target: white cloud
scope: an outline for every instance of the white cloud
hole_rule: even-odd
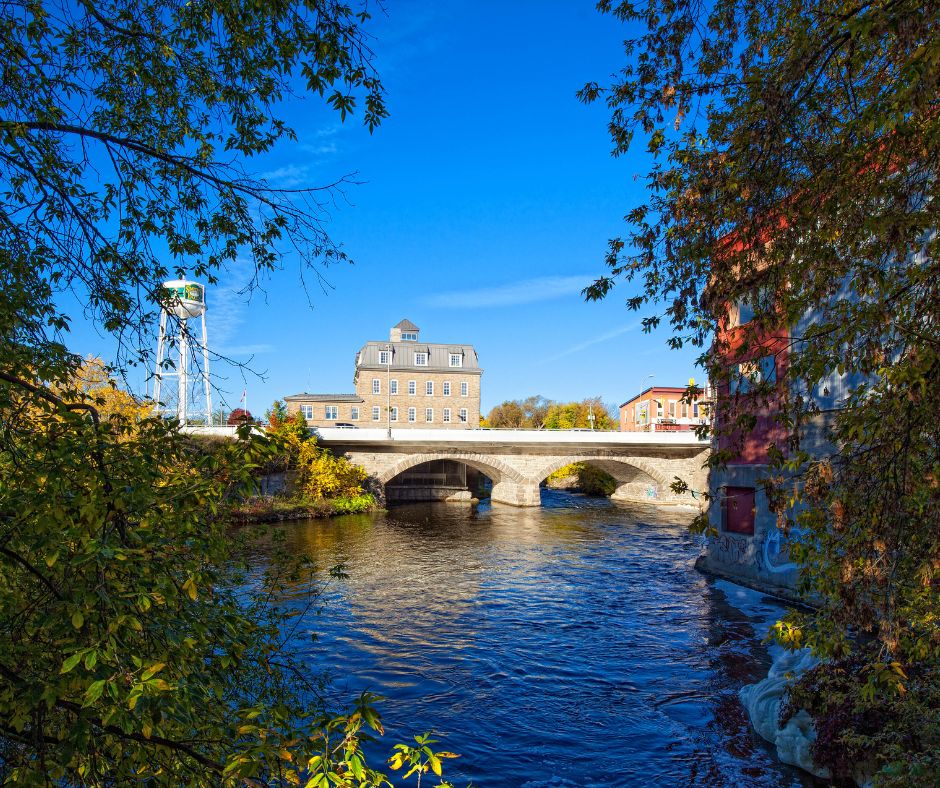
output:
[[[224,355],[233,356],[251,356],[273,352],[277,348],[269,343],[258,343],[256,344],[251,344],[228,346],[224,347]]]
[[[636,321],[579,343],[551,356],[543,358],[540,363],[547,363],[574,354],[594,345],[605,342],[635,330],[641,327],[643,321]]]
[[[265,180],[271,187],[286,189],[300,187],[306,185],[308,181],[307,176],[310,168],[306,165],[301,166],[290,164],[261,174],[261,179]]]
[[[580,276],[560,276],[535,278],[493,287],[470,290],[451,291],[430,295],[421,300],[428,306],[447,308],[472,309],[509,306],[551,300],[562,297],[578,295],[582,289],[593,281],[593,277],[586,275]]]

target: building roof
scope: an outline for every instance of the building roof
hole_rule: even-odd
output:
[[[365,401],[356,394],[320,394],[303,392],[298,394],[291,395],[284,397],[284,401],[323,402],[355,402],[360,403]]]
[[[418,327],[410,321],[406,319],[402,319],[395,327],[404,331],[419,331]]]
[[[651,392],[674,393],[684,393],[687,389],[687,387],[650,386],[626,401],[619,406],[621,408]]]
[[[369,341],[361,348],[356,357],[356,371],[364,369],[385,371],[388,366],[391,370],[419,372],[426,371],[447,371],[455,374],[464,373],[481,373],[477,353],[472,345],[431,343],[420,341],[383,342]],[[414,366],[414,352],[424,352],[428,354],[428,366]],[[462,367],[450,367],[450,354],[460,354],[462,358]],[[380,362],[380,351],[392,350],[391,365]]]

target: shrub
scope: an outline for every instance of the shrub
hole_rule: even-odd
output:
[[[328,450],[317,446],[315,441],[311,439],[300,444],[298,455],[298,488],[304,498],[314,501],[326,498],[353,498],[362,494],[367,475],[364,469],[351,463],[344,458],[335,456]]]

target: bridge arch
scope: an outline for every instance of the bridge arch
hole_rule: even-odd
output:
[[[528,481],[520,472],[497,457],[468,452],[444,451],[409,455],[400,459],[391,466],[377,475],[377,479],[384,485],[402,473],[420,464],[437,460],[449,460],[463,463],[479,471],[489,477],[495,485],[505,481],[518,484]]]
[[[573,455],[569,456],[556,457],[540,468],[536,474],[536,480],[539,485],[550,475],[568,465],[582,463],[594,466],[610,474],[618,486],[610,498],[626,500],[646,500],[651,497],[660,500],[679,502],[685,499],[672,493],[671,486],[674,479],[669,477],[643,458],[605,455]]]

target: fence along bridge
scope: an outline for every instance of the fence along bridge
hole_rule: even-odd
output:
[[[434,466],[439,461],[458,463],[491,479],[493,502],[527,507],[540,505],[540,484],[552,473],[569,464],[581,462],[601,468],[615,479],[618,487],[611,497],[620,500],[699,505],[691,494],[675,495],[669,487],[678,475],[694,490],[706,490],[706,472],[702,467],[710,449],[708,441],[700,440],[692,433],[667,432],[657,433],[527,430],[383,429],[316,428],[318,443],[362,466],[381,486],[384,492],[417,468],[413,481],[427,478],[429,486],[436,484],[434,476],[449,475],[448,485],[454,486],[453,475],[439,470],[445,463]]]

